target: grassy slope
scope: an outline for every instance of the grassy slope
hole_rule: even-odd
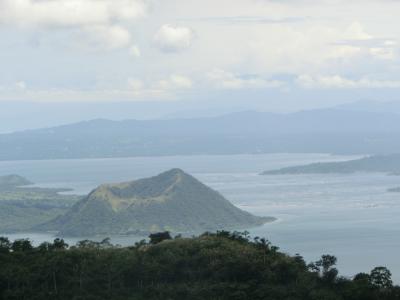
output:
[[[180,170],[172,170],[157,176],[128,183],[109,185],[103,185],[89,194],[89,196],[78,203],[64,216],[40,228],[50,230],[56,230],[66,235],[100,235],[146,233],[157,231],[168,230],[174,232],[199,232],[207,230],[228,229],[240,229],[260,225],[274,219],[254,216],[237,208],[217,192],[209,188],[191,176]]]

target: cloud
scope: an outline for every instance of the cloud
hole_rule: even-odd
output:
[[[351,56],[356,55],[363,55],[367,57],[371,56],[378,59],[387,60],[395,60],[397,52],[396,54],[397,41],[389,39],[376,38],[366,32],[363,25],[359,22],[353,22],[345,31],[343,35],[343,40],[337,42],[337,53]]]
[[[263,16],[225,16],[223,17],[206,17],[191,19],[187,19],[183,18],[182,20],[185,21],[208,22],[210,22],[230,25],[233,24],[285,24],[298,23],[306,21],[312,19],[309,17],[294,17],[274,18]]]
[[[100,25],[111,24],[117,21],[131,20],[144,15],[146,11],[146,5],[144,1],[138,0],[39,0],[0,0],[0,23],[4,23],[13,25],[28,26],[32,25],[53,27],[58,26],[68,27],[77,26]]]
[[[144,88],[144,84],[142,80],[137,79],[133,78],[129,78],[128,81],[128,87],[133,90],[142,90]]]
[[[190,47],[194,38],[194,34],[193,30],[187,27],[180,26],[176,26],[165,24],[157,32],[154,37],[154,41],[156,45],[161,51],[166,52],[178,52],[186,49]]]
[[[305,0],[294,1],[254,0],[220,0],[216,1],[178,0],[163,1],[155,0],[0,0],[0,21],[3,77],[0,78],[0,84],[22,97],[34,98],[47,93],[39,89],[49,89],[48,95],[58,96],[64,88],[68,96],[85,99],[89,96],[103,92],[106,96],[133,95],[137,98],[178,94],[182,91],[194,98],[213,89],[219,93],[234,94],[240,89],[259,89],[260,93],[285,91],[285,87],[293,88],[288,93],[304,88],[317,89],[395,88],[400,77],[400,30],[398,12],[400,8],[400,2],[373,0],[364,1],[324,0],[320,2]],[[28,83],[25,91],[17,90],[14,83],[22,78]],[[104,49],[104,53],[81,51],[88,49],[93,50]],[[127,83],[129,76],[139,79]],[[165,55],[165,53],[179,53],[180,55]],[[294,92],[293,97],[302,97]]]
[[[360,22],[353,22],[346,30],[344,33],[343,38],[349,40],[369,40],[373,38],[371,35],[366,32],[363,26]]]
[[[268,80],[255,76],[246,78],[220,69],[215,69],[210,72],[207,75],[208,80],[215,86],[219,88],[228,89],[242,89],[246,88],[250,89],[259,88],[275,88],[283,86],[283,82],[275,80]]]
[[[90,88],[55,88],[43,89],[33,88],[27,85],[25,81],[20,81],[4,86],[0,85],[0,101],[21,101],[44,102],[100,102],[127,101],[150,101],[159,100],[172,101],[178,99],[180,91],[191,89],[194,86],[192,80],[188,77],[181,75],[173,74],[164,79],[152,81],[151,79],[146,81],[139,78],[132,77],[127,79],[125,83],[118,87],[109,86],[105,86],[100,83]]]
[[[87,35],[86,42],[91,46],[98,48],[102,48],[111,50],[113,49],[117,49],[125,47],[129,45],[131,41],[131,35],[129,31],[123,27],[115,25],[111,26],[95,25],[97,26],[90,26],[84,29],[85,35]]]
[[[17,90],[21,90],[22,91],[26,89],[27,87],[26,83],[23,81],[19,81],[15,83],[15,87]]]
[[[130,43],[131,35],[126,24],[136,19],[145,15],[147,9],[145,0],[0,0],[0,25],[16,26],[28,30],[33,30],[36,28],[48,28],[52,30],[62,29],[75,30],[79,39],[78,44],[86,43],[90,46],[94,46],[110,50],[125,47]]]
[[[167,79],[162,80],[157,83],[156,87],[163,90],[180,89],[187,89],[192,88],[193,84],[191,79],[187,77],[180,75],[172,75]]]
[[[369,49],[369,51],[371,55],[381,59],[388,60],[394,60],[396,57],[396,50],[393,48],[374,47],[373,47]]]
[[[366,89],[389,88],[400,88],[400,81],[380,80],[371,79],[367,78],[355,79],[349,79],[338,75],[326,76],[319,76],[301,75],[296,79],[297,84],[304,88],[309,89],[358,89],[362,88]]]
[[[141,56],[141,52],[139,47],[135,45],[132,45],[129,50],[130,55],[134,57],[139,57]]]

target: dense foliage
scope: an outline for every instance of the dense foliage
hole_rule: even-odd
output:
[[[257,238],[251,240],[246,233],[233,233],[222,231],[215,234],[206,233],[198,237],[188,238],[177,237],[172,239],[168,233],[155,234],[151,236],[149,242],[143,241],[131,247],[124,248],[111,245],[108,239],[101,242],[83,241],[72,247],[68,247],[63,240],[57,239],[52,243],[44,243],[34,248],[28,240],[18,240],[11,243],[6,238],[0,238],[0,299],[171,299],[238,299],[337,300],[379,300],[400,299],[400,287],[392,285],[390,272],[384,267],[375,268],[370,274],[361,273],[350,279],[339,277],[335,266],[337,258],[325,254],[320,260],[309,265],[299,256],[289,256],[280,252],[266,240]]]

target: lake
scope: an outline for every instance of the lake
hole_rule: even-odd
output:
[[[392,271],[394,280],[400,283],[400,260],[397,253],[400,248],[400,194],[387,192],[388,188],[400,186],[400,177],[376,173],[301,175],[259,176],[260,172],[277,168],[320,161],[339,161],[359,158],[354,156],[335,156],[327,154],[266,154],[260,155],[183,156],[131,158],[62,160],[26,161],[0,161],[0,175],[12,173],[22,175],[44,187],[66,187],[75,189],[73,193],[85,194],[101,183],[125,181],[154,175],[171,168],[179,167],[220,192],[237,206],[257,215],[277,217],[278,221],[256,228],[250,229],[251,234],[265,237],[284,251],[292,254],[299,253],[308,261],[316,260],[323,254],[337,255],[339,268],[342,275],[349,276],[361,271],[368,272],[374,267],[380,265],[386,266]],[[55,238],[45,234],[22,233],[15,235],[8,235],[11,239],[20,238],[30,238],[35,244]],[[136,238],[130,237],[113,237],[112,242],[124,245],[133,244]],[[66,239],[71,244],[81,239]]]

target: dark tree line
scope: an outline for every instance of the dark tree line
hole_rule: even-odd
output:
[[[61,239],[57,239],[52,243],[44,243],[37,247],[33,247],[29,240],[19,240],[12,242],[5,238],[0,238],[0,299],[24,299],[28,300],[65,299],[85,300],[98,299],[132,300],[149,299],[180,299],[202,300],[206,299],[255,300],[259,299],[284,300],[389,300],[400,299],[400,287],[393,285],[390,271],[383,267],[374,268],[370,274],[362,273],[358,274],[351,279],[338,276],[335,256],[325,255],[318,261],[307,265],[301,255],[288,256],[264,239],[256,238],[251,240],[246,233],[242,233],[222,231],[214,234],[206,233],[198,237],[188,238],[177,237],[173,238],[167,232],[151,235],[149,241],[142,241],[131,247],[120,247],[112,245],[107,238],[101,242],[81,241],[75,246],[70,247]]]

